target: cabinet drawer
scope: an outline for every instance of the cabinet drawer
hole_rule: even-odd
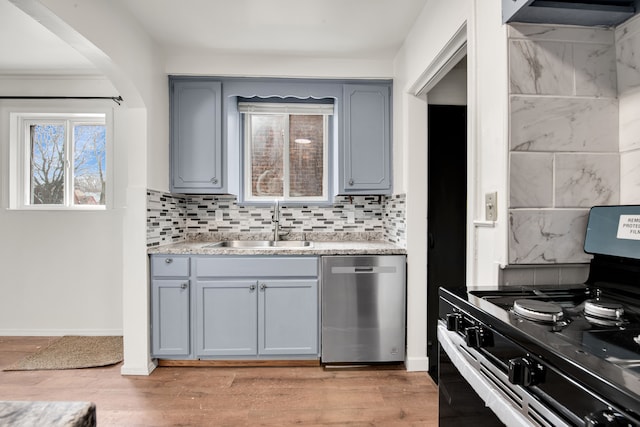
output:
[[[196,276],[201,277],[314,277],[318,276],[318,257],[244,257],[240,256],[238,257],[199,257],[195,258]]]
[[[182,256],[162,255],[156,255],[151,257],[151,277],[182,277],[189,276],[189,257]]]

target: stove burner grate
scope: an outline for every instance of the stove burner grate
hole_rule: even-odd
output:
[[[555,323],[563,320],[563,312],[562,307],[554,303],[530,299],[516,299],[513,304],[513,311],[518,315],[526,319],[540,322]]]

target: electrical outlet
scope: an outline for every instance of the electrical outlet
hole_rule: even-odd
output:
[[[494,193],[489,193],[485,194],[485,217],[487,221],[497,221],[497,192],[492,192]]]
[[[218,209],[218,210],[215,211],[215,221],[219,222],[223,221],[223,211]]]
[[[346,212],[347,216],[347,223],[350,224],[354,224],[355,222],[355,212],[351,211],[348,211]]]

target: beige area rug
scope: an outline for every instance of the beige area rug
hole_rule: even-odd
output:
[[[42,349],[3,369],[5,371],[74,369],[106,366],[118,363],[123,360],[123,345],[121,336],[65,336],[56,340],[47,347]]]

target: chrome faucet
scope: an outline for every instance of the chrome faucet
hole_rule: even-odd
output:
[[[273,240],[277,242],[280,238],[280,228],[279,219],[280,215],[279,210],[279,202],[277,198],[275,201],[272,218],[272,222],[274,223],[274,233]]]

